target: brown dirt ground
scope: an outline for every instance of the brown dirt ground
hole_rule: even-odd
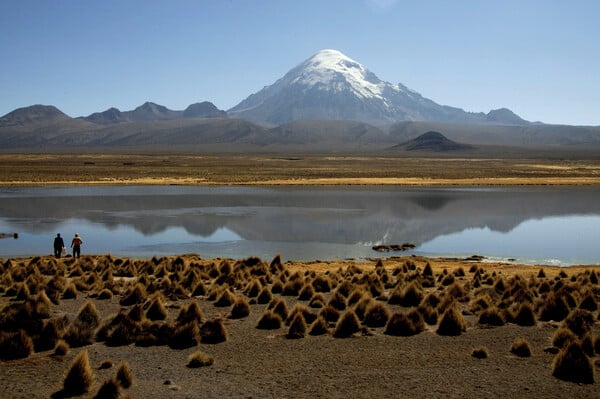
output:
[[[0,154],[0,185],[89,184],[163,184],[208,185],[236,184],[245,185],[366,185],[565,185],[585,185],[600,184],[600,159],[559,159],[433,158],[382,157],[378,156],[330,156],[308,155],[292,156],[272,155],[231,155],[131,154]]]
[[[556,322],[539,322],[534,327],[522,327],[512,324],[493,328],[478,326],[476,316],[467,312],[468,331],[456,337],[438,336],[434,326],[428,326],[426,331],[411,337],[394,337],[383,334],[384,328],[371,329],[368,335],[358,334],[351,338],[337,339],[330,335],[291,340],[285,338],[287,327],[276,330],[259,330],[254,327],[267,305],[251,305],[251,316],[237,320],[226,319],[230,308],[218,308],[204,298],[169,301],[169,319],[175,318],[179,305],[196,300],[207,317],[224,317],[229,338],[226,342],[214,345],[200,344],[189,349],[177,350],[164,346],[143,348],[133,345],[113,347],[98,342],[86,347],[96,379],[91,391],[82,397],[92,397],[102,382],[115,375],[117,364],[123,360],[129,362],[134,378],[133,386],[124,392],[131,398],[312,398],[316,397],[339,398],[427,397],[444,398],[503,398],[507,397],[584,398],[600,398],[600,392],[597,388],[600,358],[596,355],[596,385],[579,385],[551,377],[551,366],[554,355],[544,352],[558,326]],[[0,362],[0,398],[46,398],[60,389],[69,363],[83,348],[72,349],[64,360],[56,360],[49,356],[52,351],[35,353],[25,359]],[[474,265],[507,278],[518,273],[527,279],[538,274],[540,267],[470,262],[448,259],[399,258],[386,259],[385,266],[390,272],[407,259],[413,260],[420,269],[429,261],[437,275],[445,268],[450,272],[462,267],[467,274],[458,280],[463,284],[472,278],[469,268]],[[290,270],[330,272],[356,263],[340,261],[319,263],[291,263],[286,265]],[[53,314],[75,316],[78,310],[89,298],[85,294],[71,300],[62,299],[60,305],[52,307]],[[213,366],[192,369],[186,367],[188,355],[200,349],[215,358]],[[512,342],[521,336],[531,343],[533,354],[530,358],[519,358],[509,352]],[[110,300],[92,300],[103,318],[120,310],[119,295]],[[562,269],[543,266],[548,278],[553,279],[563,270],[570,276],[590,270],[600,271],[600,266],[585,266]],[[490,357],[479,360],[471,356],[472,349],[486,347]],[[104,359],[111,359],[116,367],[105,370],[97,369]],[[363,270],[374,269],[374,262],[357,265]],[[284,297],[290,309],[297,301],[295,297]],[[600,334],[600,327],[597,320],[593,329],[595,335]],[[0,300],[0,308],[9,302],[4,295]],[[400,307],[387,305],[392,313]],[[464,302],[461,307],[465,312],[470,306]]]

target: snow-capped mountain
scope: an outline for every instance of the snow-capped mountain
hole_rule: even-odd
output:
[[[304,119],[354,120],[377,124],[383,124],[401,121],[427,121],[472,123],[503,122],[497,120],[498,113],[494,114],[495,118],[491,121],[485,113],[470,113],[458,108],[440,105],[401,84],[396,85],[383,81],[361,64],[337,50],[328,49],[320,51],[293,69],[273,84],[252,95],[228,111],[230,115],[255,121],[279,124]],[[516,115],[505,122],[511,124],[519,119]]]

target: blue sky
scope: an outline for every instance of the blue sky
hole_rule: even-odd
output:
[[[114,106],[124,111],[150,100],[173,109],[183,109],[192,103],[207,100],[224,109],[231,108],[250,94],[273,82],[295,66],[321,49],[334,48],[363,64],[383,80],[404,85],[439,103],[478,112],[507,106],[527,120],[600,126],[600,1],[487,1],[313,0],[248,1],[240,0],[198,1],[104,0],[0,0],[0,116],[16,108],[38,103],[54,105],[71,116],[82,116]]]

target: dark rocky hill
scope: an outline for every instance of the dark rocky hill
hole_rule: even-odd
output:
[[[469,150],[474,148],[469,145],[460,143],[450,140],[440,133],[433,131],[429,131],[407,142],[399,144],[391,148],[409,151],[445,152],[452,151]]]

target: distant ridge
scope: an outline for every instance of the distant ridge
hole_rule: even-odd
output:
[[[16,109],[0,118],[0,127],[22,126],[30,124],[35,124],[53,122],[70,119],[70,117],[52,105],[43,105],[38,104],[30,106]]]
[[[469,145],[456,142],[449,139],[439,132],[433,131],[429,131],[408,142],[402,143],[391,148],[395,149],[399,149],[407,151],[420,151],[443,152],[466,150],[475,148]]]

